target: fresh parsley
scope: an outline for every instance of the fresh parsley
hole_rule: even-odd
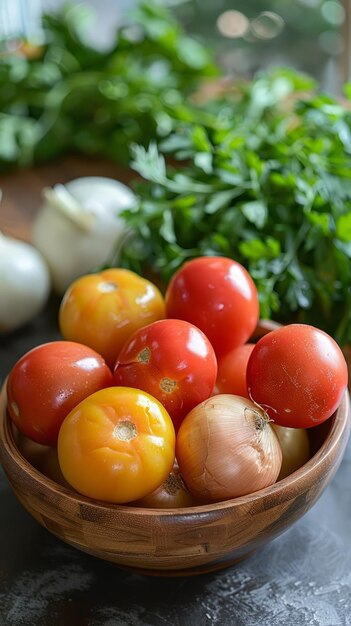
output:
[[[191,121],[208,115],[198,110],[188,97],[203,78],[216,75],[217,71],[206,48],[185,34],[181,26],[169,10],[156,0],[142,0],[130,16],[129,21],[117,30],[114,45],[107,51],[96,50],[86,43],[82,26],[86,13],[85,7],[68,7],[58,14],[47,14],[42,18],[47,42],[40,48],[24,45],[14,52],[0,56],[0,171],[12,166],[21,166],[50,159],[68,152],[98,155],[124,163],[129,163],[129,148],[131,141],[146,145],[152,139],[166,136],[181,121]]]
[[[138,271],[152,270],[166,281],[183,262],[199,255],[225,255],[236,259],[247,267],[258,287],[262,317],[315,324],[333,335],[343,345],[351,340],[351,113],[348,105],[318,91],[312,80],[287,69],[259,75],[251,84],[235,85],[226,97],[209,104],[208,108],[215,117],[215,124],[183,123],[157,147],[153,144],[147,149],[136,145],[132,166],[146,181],[137,182],[136,188],[139,198],[137,206],[125,212],[125,218],[139,235],[123,249],[123,264]]]

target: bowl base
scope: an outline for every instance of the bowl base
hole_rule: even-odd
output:
[[[142,568],[138,568],[131,566],[120,565],[115,563],[114,565],[120,569],[127,572],[145,576],[153,577],[176,578],[203,575],[231,568],[248,558],[256,552],[256,550],[251,550],[251,551],[242,556],[220,562],[211,563],[201,566],[176,570],[162,570]]]

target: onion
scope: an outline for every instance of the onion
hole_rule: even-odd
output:
[[[181,474],[190,492],[200,499],[209,502],[219,501],[246,495],[273,484],[278,478],[282,461],[282,453],[278,439],[264,411],[249,400],[241,397],[227,394],[222,394],[207,399],[192,410],[182,422],[177,437],[176,454]]]
[[[89,273],[94,269],[108,263],[112,255],[114,263],[118,263],[121,247],[131,235],[131,231],[120,214],[122,210],[135,205],[135,196],[127,186],[115,180],[102,177],[83,177],[69,182],[65,185],[59,184],[43,190],[44,202],[33,223],[32,238],[34,244],[44,257],[50,269],[53,286],[56,292],[62,295],[69,285],[79,276]]]
[[[175,461],[173,468],[169,475],[160,487],[159,487],[151,493],[132,503],[136,506],[152,508],[160,508],[164,509],[173,508],[180,508],[194,506],[199,504],[195,497],[190,493],[183,480],[180,473],[178,463]]]
[[[48,298],[50,291],[50,278],[48,268],[41,254],[31,245],[23,241],[6,236],[0,233],[0,333],[6,333],[21,327],[37,315],[43,308]]]

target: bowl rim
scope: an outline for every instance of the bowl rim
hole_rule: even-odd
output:
[[[280,502],[285,500],[284,495],[290,500],[291,487],[297,487],[309,474],[318,473],[319,468],[333,452],[343,438],[343,446],[346,447],[351,429],[350,397],[347,388],[345,391],[339,406],[331,418],[331,426],[321,446],[309,460],[297,470],[288,476],[272,485],[243,496],[208,504],[202,504],[190,507],[174,508],[163,509],[132,506],[128,504],[115,504],[92,499],[76,492],[71,491],[43,474],[38,470],[23,456],[16,443],[11,419],[6,409],[6,379],[0,392],[0,463],[2,452],[2,446],[14,464],[28,477],[35,482],[45,486],[49,491],[64,498],[88,507],[97,508],[101,510],[108,510],[127,515],[138,515],[164,518],[189,518],[194,515],[198,518],[204,515],[226,512],[272,497],[278,493],[282,495]]]

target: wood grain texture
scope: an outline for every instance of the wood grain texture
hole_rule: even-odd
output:
[[[14,430],[6,411],[6,395],[4,387],[0,399],[0,459],[13,490],[20,502],[39,523],[65,542],[97,557],[143,573],[162,575],[186,575],[212,571],[226,567],[245,557],[287,529],[311,508],[322,493],[339,467],[350,434],[349,396],[347,392],[338,410],[329,421],[310,431],[314,453],[310,461],[292,475],[270,487],[250,495],[221,503],[176,510],[154,510],[104,504],[79,495],[52,481],[31,466],[19,451]],[[259,334],[271,330],[271,324],[261,323]]]

